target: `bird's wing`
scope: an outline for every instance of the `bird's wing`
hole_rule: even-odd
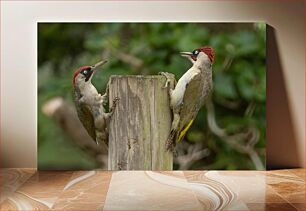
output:
[[[78,116],[79,119],[88,133],[92,138],[96,143],[96,136],[94,123],[94,119],[92,113],[88,107],[80,104],[81,103],[76,100],[75,99],[76,108]]]
[[[200,72],[199,73],[194,75],[191,79],[186,85],[186,89],[184,94],[183,101],[182,105],[180,109],[180,120],[177,137],[176,140],[179,142],[185,135],[191,125],[199,110],[201,106],[202,88],[204,83],[204,79]]]

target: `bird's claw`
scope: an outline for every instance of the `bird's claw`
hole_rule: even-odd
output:
[[[166,81],[164,86],[162,87],[163,89],[168,88],[170,83],[171,83],[171,78],[175,77],[174,76],[173,74],[165,72],[160,72],[157,74],[162,75],[165,77],[166,77]]]
[[[119,97],[115,97],[113,100],[113,105],[116,106],[120,100],[120,98]]]
[[[167,80],[165,84],[162,88],[163,89],[165,89],[169,87],[169,85],[170,81]]]
[[[121,99],[119,97],[115,97],[113,100],[113,104],[109,111],[109,115],[112,116],[116,107],[117,107],[118,101]]]

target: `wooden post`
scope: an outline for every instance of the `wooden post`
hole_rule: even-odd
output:
[[[108,169],[111,170],[173,170],[173,154],[165,150],[165,143],[169,134],[172,120],[169,102],[168,90],[162,88],[165,84],[166,80],[164,76],[111,76],[109,84],[109,100],[111,107],[112,101],[116,96],[120,98],[116,109],[110,123],[109,140]]]

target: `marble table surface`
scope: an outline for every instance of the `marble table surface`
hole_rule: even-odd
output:
[[[34,169],[0,169],[1,193],[0,204],[1,210],[278,210],[305,210],[305,169],[294,169],[267,171],[150,171],[101,171],[97,170],[87,171],[38,171]]]

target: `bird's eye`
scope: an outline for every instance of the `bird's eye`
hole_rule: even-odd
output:
[[[193,52],[193,56],[194,54],[195,56],[199,54],[199,51],[198,50],[194,50]]]
[[[85,70],[82,72],[86,75],[88,72],[89,71]]]

